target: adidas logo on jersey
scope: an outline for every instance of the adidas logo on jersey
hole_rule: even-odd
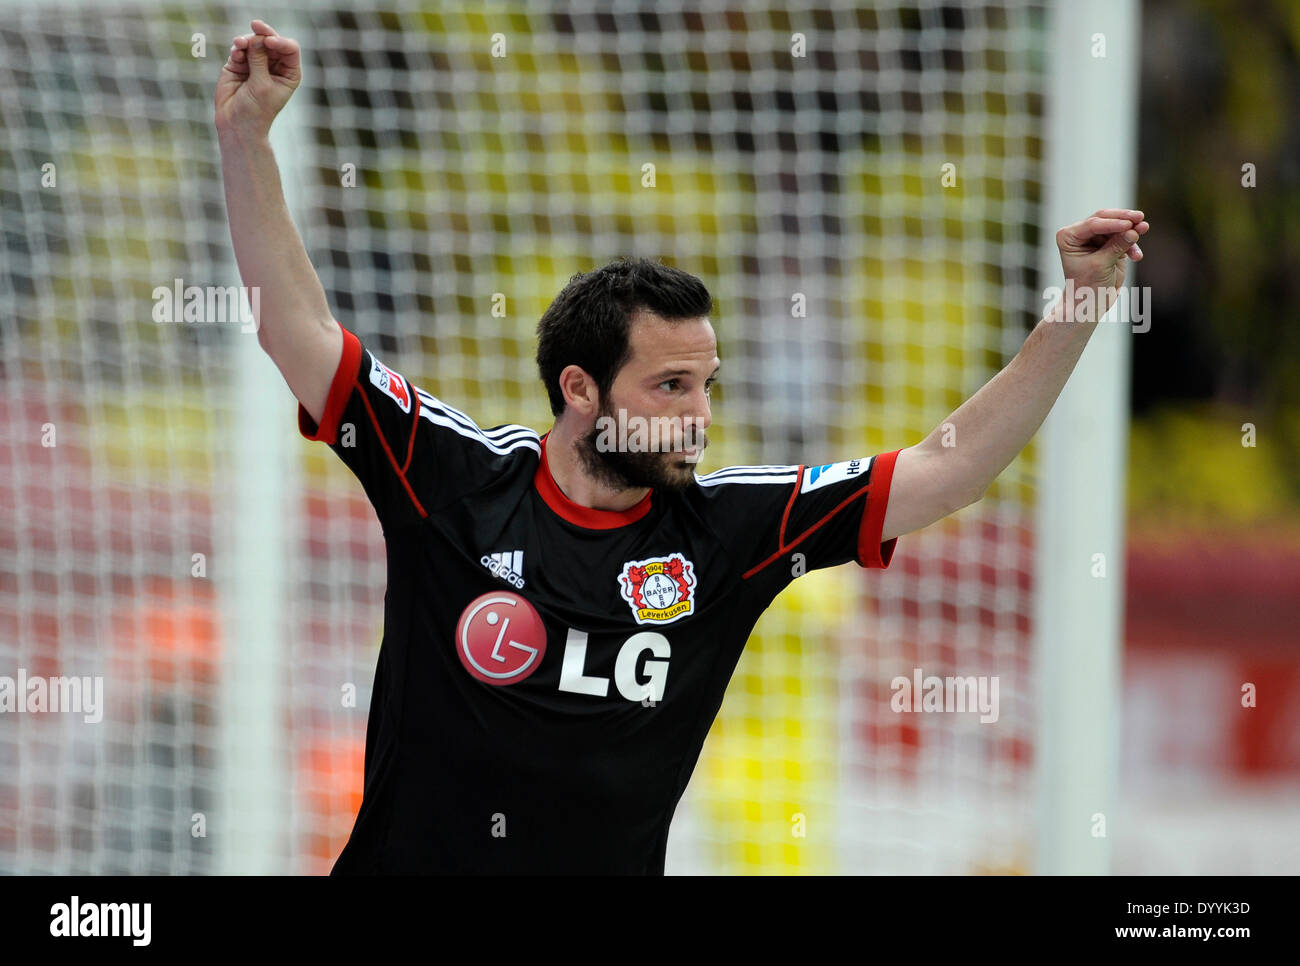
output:
[[[523,553],[520,549],[512,552],[502,552],[491,554],[485,554],[480,561],[492,574],[499,577],[518,589],[522,589],[525,585],[525,581],[522,576],[523,564]]]

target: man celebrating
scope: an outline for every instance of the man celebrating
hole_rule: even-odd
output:
[[[663,873],[669,826],[750,631],[777,594],[804,571],[856,561],[862,567],[887,568],[898,538],[976,501],[1036,432],[1071,372],[1100,316],[1079,319],[1082,304],[1110,306],[1147,225],[1140,210],[1105,210],[1057,234],[1070,294],[1039,323],[1011,363],[947,419],[961,445],[943,446],[944,426],[913,447],[828,465],[733,466],[702,476],[695,472],[711,424],[710,389],[720,369],[710,295],[699,278],[652,261],[623,258],[571,279],[539,321],[537,360],[555,420],[545,435],[515,424],[487,429],[385,365],[335,320],[285,206],[268,137],[270,125],[301,80],[300,46],[256,20],[251,34],[236,39],[216,90],[216,114],[232,237],[244,284],[261,288],[258,336],[299,401],[299,431],[330,446],[361,481],[383,527],[389,561],[384,633],[368,723],[363,804],[334,873]]]

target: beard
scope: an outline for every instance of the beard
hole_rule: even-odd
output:
[[[701,432],[696,441],[700,450],[693,460],[688,460],[684,452],[635,452],[618,450],[603,450],[598,445],[599,431],[594,427],[590,432],[580,437],[577,444],[578,453],[588,474],[615,491],[640,488],[647,488],[670,492],[682,491],[694,484],[694,475],[699,458],[709,443]],[[607,405],[600,410],[599,417],[616,418],[612,408]]]

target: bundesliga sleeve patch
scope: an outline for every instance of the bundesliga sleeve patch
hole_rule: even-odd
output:
[[[823,487],[847,480],[865,478],[872,458],[860,459],[806,468],[801,488],[801,493],[807,493]]]
[[[626,562],[619,577],[623,599],[628,603],[638,624],[667,624],[691,614],[694,608],[696,583],[693,564],[678,552],[669,556]]]
[[[411,395],[403,377],[388,368],[372,355],[372,368],[370,374],[370,379],[373,384],[397,403],[405,414],[411,411]]]

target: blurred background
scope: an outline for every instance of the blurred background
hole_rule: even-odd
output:
[[[655,257],[700,275],[714,294],[724,378],[716,396],[708,471],[733,463],[825,463],[915,444],[1010,360],[1045,309],[1042,253],[1059,225],[1044,222],[1049,144],[1045,93],[1054,55],[1050,3],[823,3],[800,11],[761,3],[439,4],[371,4],[0,4],[0,674],[102,676],[106,709],[98,724],[68,713],[0,711],[0,873],[327,873],[360,803],[366,716],[380,637],[385,576],[382,533],[359,485],[327,448],[298,438],[292,397],[246,327],[208,317],[157,322],[158,288],[237,285],[210,103],[232,37],[260,16],[304,46],[306,79],[273,132],[287,199],[337,318],[408,378],[488,425],[551,425],[533,360],[535,321],[570,276],[623,253]],[[1300,7],[1288,0],[1143,0],[1135,136],[1136,192],[1113,201],[1142,208],[1154,225],[1131,281],[1150,288],[1150,329],[1130,334],[1131,375],[1115,374],[1116,397],[1130,401],[1117,797],[1107,828],[1116,874],[1300,872],[1300,124]],[[1033,872],[1041,707],[1034,646],[1039,493],[1052,484],[1032,443],[979,504],[901,541],[887,572],[841,567],[796,580],[763,618],[743,657],[669,836],[669,873]],[[998,675],[1000,720],[890,712],[890,680],[919,666],[934,674]]]

